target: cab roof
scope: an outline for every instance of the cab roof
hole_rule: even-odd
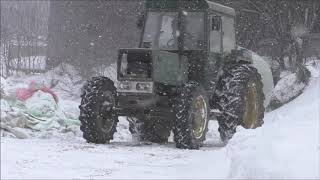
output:
[[[146,7],[147,9],[158,10],[176,10],[181,9],[194,10],[198,10],[202,11],[209,10],[209,9],[220,13],[229,15],[234,16],[236,14],[234,9],[211,1],[205,0],[146,0]]]
[[[221,4],[210,1],[208,1],[206,0],[207,3],[209,7],[209,9],[211,9],[218,12],[226,14],[233,16],[237,15],[236,14],[235,10],[233,8],[222,5]]]

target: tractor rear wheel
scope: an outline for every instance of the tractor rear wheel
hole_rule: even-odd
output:
[[[263,85],[261,80],[261,76],[255,68],[247,64],[237,64],[239,65],[226,66],[223,77],[221,78],[220,85],[219,100],[218,104],[221,114],[217,117],[219,124],[219,130],[222,141],[226,142],[233,136],[236,131],[236,127],[240,125],[247,129],[254,129],[263,125],[263,121],[265,109],[264,104],[264,100]]]

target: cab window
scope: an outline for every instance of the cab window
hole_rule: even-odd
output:
[[[184,50],[200,50],[204,48],[204,23],[204,12],[189,12],[183,11],[184,32],[184,47],[183,45]]]
[[[230,17],[223,16],[222,18],[222,22],[223,40],[223,51],[226,53],[231,53],[231,51],[233,48],[234,50],[236,45],[235,30],[235,25],[234,18]]]

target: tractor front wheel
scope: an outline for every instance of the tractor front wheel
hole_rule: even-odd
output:
[[[208,129],[209,113],[209,107],[208,96],[205,90],[196,83],[189,83],[179,89],[175,98],[173,106],[174,112],[176,116],[175,119],[175,124],[173,129],[174,133],[174,139],[177,148],[188,149],[197,149],[202,146],[204,140]]]
[[[80,110],[80,118],[81,124],[80,128],[83,133],[83,137],[90,143],[94,143],[101,144],[107,143],[114,138],[112,137],[116,131],[116,127],[118,122],[118,118],[114,110],[116,98],[116,89],[113,82],[109,79],[104,77],[95,77],[84,86],[83,89],[81,105],[79,106]]]

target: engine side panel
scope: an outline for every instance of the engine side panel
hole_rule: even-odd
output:
[[[164,84],[169,85],[177,86],[186,83],[188,80],[188,61],[186,57],[181,55],[181,59],[179,59],[179,55],[177,53],[173,53],[165,51],[159,51],[161,50],[157,51],[153,51],[152,54],[153,64],[152,62],[153,70],[153,79],[155,82]]]

